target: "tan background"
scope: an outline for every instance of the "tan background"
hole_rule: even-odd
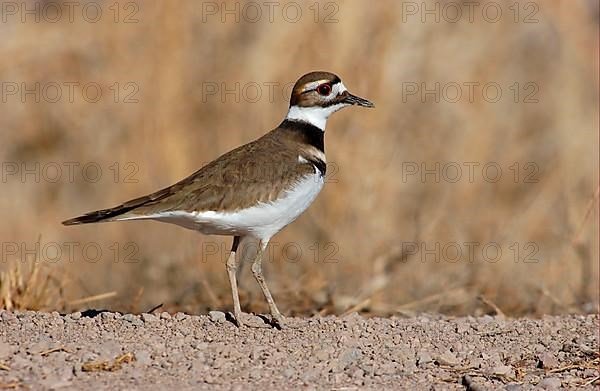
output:
[[[294,10],[278,2],[271,23],[264,3],[260,19],[253,23],[255,11],[238,2],[240,22],[218,10],[222,2],[140,2],[136,7],[121,1],[118,18],[108,2],[96,24],[82,18],[83,2],[75,9],[72,23],[65,14],[54,24],[52,10],[40,8],[41,20],[4,13],[0,29],[0,76],[4,90],[18,85],[18,94],[5,96],[0,108],[0,153],[3,163],[0,234],[3,244],[3,305],[62,310],[97,308],[143,312],[163,302],[165,309],[197,313],[216,308],[228,309],[231,301],[222,262],[231,240],[204,236],[169,225],[145,222],[62,227],[60,221],[87,211],[110,206],[173,183],[229,149],[256,138],[279,123],[287,110],[287,86],[308,71],[322,69],[338,73],[352,92],[376,102],[376,110],[349,108],[330,119],[325,137],[331,173],[324,191],[305,215],[274,238],[266,273],[276,299],[285,314],[340,313],[353,309],[379,314],[439,311],[455,314],[494,312],[493,305],[510,315],[594,311],[598,303],[598,2],[566,0],[519,4],[517,21],[512,0],[493,3],[504,12],[495,24],[481,15],[486,2],[475,8],[471,24],[466,7],[457,23],[447,2],[438,2],[440,22],[422,13],[421,2],[347,1],[336,3],[301,4],[302,16],[293,23]],[[242,275],[242,300],[245,310],[267,310],[249,272]],[[462,166],[462,177],[452,184],[453,172],[447,170],[437,184],[433,175],[402,177],[407,167],[436,167]],[[469,83],[499,83],[503,96],[495,103],[486,102],[478,86],[472,101],[466,96]],[[439,103],[431,96],[403,95],[407,87],[424,84],[430,89],[440,82]],[[494,184],[482,179],[482,167],[490,162],[502,168],[502,177]],[[483,259],[481,249],[491,242],[501,248],[503,254],[494,264]],[[91,242],[102,249],[102,258],[93,264],[81,253]],[[97,183],[82,178],[82,167],[100,167],[103,173]],[[93,104],[94,90],[81,91],[86,82],[100,86],[102,96]],[[463,97],[453,104],[449,82],[461,86]],[[208,95],[207,88],[234,89],[239,82],[238,93]],[[40,83],[40,102],[22,92]],[[49,83],[58,83],[63,95],[54,104]],[[454,242],[464,251],[461,260],[450,262],[443,256],[453,257]],[[39,238],[38,269],[28,254]],[[465,243],[477,242],[473,259],[469,260]],[[479,163],[470,182],[466,162]],[[438,262],[421,250],[437,248]],[[77,82],[70,102],[66,82]],[[87,298],[103,293],[112,297],[94,301]],[[511,87],[517,82],[520,94],[516,102]],[[534,88],[536,102],[523,102]],[[38,171],[40,178],[22,172],[26,168]],[[271,100],[267,83],[277,83]],[[56,166],[63,175],[53,183]],[[514,179],[515,162],[519,164],[519,179]],[[70,180],[67,165],[76,163]],[[52,250],[63,249],[55,262]],[[300,248],[301,260],[290,262]],[[26,280],[31,269],[38,274]]]

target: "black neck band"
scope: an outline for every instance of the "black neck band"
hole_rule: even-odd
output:
[[[318,149],[319,151],[324,152],[324,131],[319,128],[318,127],[307,122],[306,121],[285,119],[281,124],[280,127],[294,132],[297,132],[301,135],[302,141]]]

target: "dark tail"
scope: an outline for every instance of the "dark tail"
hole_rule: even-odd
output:
[[[116,207],[90,212],[80,216],[63,221],[62,224],[66,226],[84,224],[101,222],[106,221],[110,221],[111,218],[116,217],[125,213],[135,208],[140,205],[132,206],[121,205]]]
[[[113,221],[112,219],[128,212],[141,206],[147,205],[163,198],[168,195],[167,188],[152,194],[134,199],[112,208],[104,209],[87,213],[81,216],[63,221],[62,224],[66,226],[102,222]]]
[[[62,224],[66,226],[101,222],[114,221],[113,218],[124,214],[139,207],[144,206],[151,205],[164,199],[175,193],[184,186],[194,180],[193,175],[175,184],[154,193],[128,201],[116,207],[90,212],[78,217],[73,218],[62,222]]]

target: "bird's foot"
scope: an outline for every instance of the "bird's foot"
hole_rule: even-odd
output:
[[[301,320],[293,318],[287,318],[279,313],[272,314],[269,316],[265,316],[265,320],[273,327],[279,330],[288,329],[298,329],[302,327],[305,322],[302,322]]]

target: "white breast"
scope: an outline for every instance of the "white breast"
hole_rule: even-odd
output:
[[[309,207],[323,187],[324,180],[320,173],[315,168],[315,173],[305,176],[291,188],[283,193],[279,199],[268,203],[259,203],[252,207],[234,212],[207,211],[197,212],[174,211],[158,213],[152,215],[126,218],[126,220],[133,219],[151,219],[175,224],[207,234],[251,236],[266,242],[279,231],[292,222]]]

